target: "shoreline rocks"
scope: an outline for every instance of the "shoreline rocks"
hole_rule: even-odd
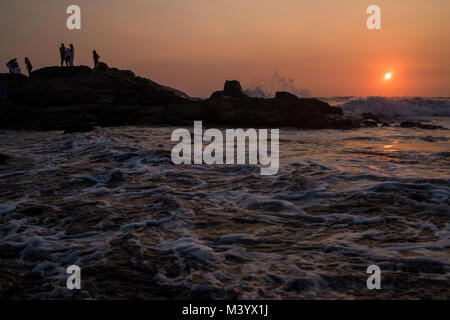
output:
[[[201,119],[206,125],[214,125],[236,127],[269,127],[273,128],[290,127],[305,129],[350,129],[362,127],[359,119],[345,117],[341,108],[332,106],[320,100],[299,98],[289,92],[277,92],[274,98],[266,99],[249,97],[243,91],[239,82],[235,80],[226,81],[223,90],[215,92],[206,100],[195,99],[180,91],[137,76],[133,72],[121,70],[103,64],[96,72],[87,66],[67,67],[50,67],[33,71],[29,78],[23,75],[0,74],[0,83],[6,88],[8,101],[0,109],[0,129],[31,130],[63,130],[67,133],[90,131],[96,126],[155,125],[187,125]]]

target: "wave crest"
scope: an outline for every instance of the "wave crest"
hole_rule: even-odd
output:
[[[420,98],[422,97],[410,98],[396,98],[374,97],[355,99],[341,105],[340,106],[343,110],[345,115],[352,116],[357,116],[369,112],[380,117],[389,118],[409,118],[432,117],[450,117],[450,101],[446,99]]]

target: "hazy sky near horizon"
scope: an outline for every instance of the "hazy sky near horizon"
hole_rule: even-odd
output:
[[[309,0],[79,0],[0,0],[0,33],[2,45],[0,51],[0,72],[7,72],[6,62],[13,57],[19,58],[22,65],[24,56],[29,56],[35,68],[59,64],[58,46],[62,42],[75,44],[76,64],[92,65],[92,49],[96,49],[103,60],[111,66],[132,70],[139,75],[184,91],[193,96],[209,96],[213,91],[221,89],[226,79],[240,80],[243,86],[260,85],[270,89],[277,89],[272,79],[275,72],[294,80],[297,88],[307,89],[315,96],[355,95],[420,96],[450,96],[450,0],[444,0]],[[66,27],[66,7],[72,4],[80,5],[82,12],[82,31],[69,31]],[[366,8],[374,3],[381,7],[382,30],[369,31],[366,26]],[[383,75],[388,72],[393,72],[393,78],[386,82]]]

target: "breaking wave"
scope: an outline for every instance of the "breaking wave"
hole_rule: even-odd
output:
[[[363,113],[371,113],[384,118],[412,118],[435,117],[450,117],[450,100],[442,98],[424,98],[420,97],[410,98],[397,98],[375,97],[369,97],[352,100],[340,105],[346,115],[355,116],[360,115]]]

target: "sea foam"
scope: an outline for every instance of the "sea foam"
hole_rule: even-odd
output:
[[[435,117],[450,117],[450,102],[448,99],[430,98],[423,98],[419,97],[411,98],[397,98],[375,97],[370,97],[366,98],[361,98],[349,101],[339,106],[343,109],[345,115],[354,116],[360,115],[363,113],[371,113],[384,118],[412,118]]]

